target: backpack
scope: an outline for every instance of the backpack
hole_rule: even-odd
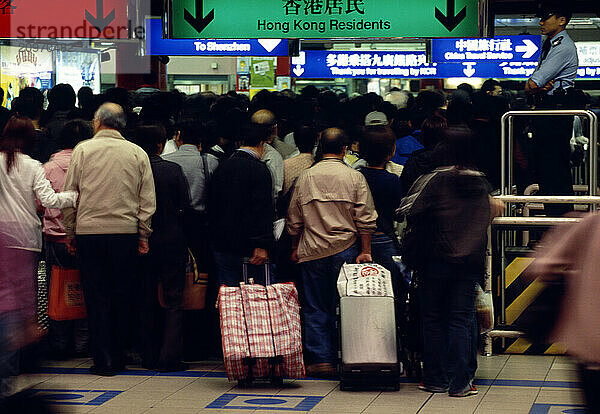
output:
[[[403,233],[400,245],[400,252],[403,263],[412,270],[421,270],[427,261],[429,249],[427,237],[428,234],[426,222],[418,216],[413,216],[407,217],[407,224],[403,232]]]
[[[407,224],[404,229],[400,246],[400,253],[402,258],[402,262],[412,270],[421,270],[424,266],[430,257],[431,245],[430,235],[431,235],[429,219],[427,220],[424,213],[418,212],[413,208],[419,198],[423,193],[429,183],[439,172],[435,171],[432,173],[423,175],[417,179],[410,189],[406,197],[402,199],[400,206],[395,213],[399,216],[405,216]]]
[[[286,218],[289,207],[296,184],[298,177],[296,177],[293,181],[288,191],[284,194],[282,193],[278,198],[276,202],[276,208],[277,216],[282,218]]]

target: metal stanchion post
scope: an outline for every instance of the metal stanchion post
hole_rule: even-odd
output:
[[[506,269],[507,263],[506,263],[505,240],[505,231],[500,231],[501,255],[501,263],[500,286],[500,290],[501,310],[500,321],[502,325],[506,325],[506,304],[505,291]],[[502,341],[502,345],[504,348],[505,344],[504,338]]]
[[[516,203],[558,203],[589,204],[592,211],[597,211],[600,199],[597,195],[598,175],[598,117],[592,111],[576,110],[537,110],[535,111],[511,111],[503,115],[501,125],[501,195],[497,198],[507,203],[507,210],[510,214],[512,205]],[[517,116],[521,117],[552,116],[578,116],[587,117],[590,121],[589,181],[588,196],[515,196],[512,192],[514,177],[513,153],[514,149],[514,120]],[[511,238],[514,232],[535,229],[547,228],[562,223],[574,223],[581,220],[577,218],[525,217],[502,217],[494,219],[491,234],[499,233],[501,268],[499,284],[500,304],[501,308],[498,313],[501,325],[506,324],[506,289],[507,243]],[[521,336],[522,332],[494,329],[486,338],[502,337],[502,346],[506,345],[506,338],[515,338]],[[488,349],[486,341],[486,354]]]
[[[485,271],[484,288],[486,292],[492,290],[492,273],[493,269],[492,260],[492,235],[491,226],[489,226],[487,232],[486,267]],[[487,332],[484,336],[484,345],[483,354],[486,356],[492,356],[492,338]]]

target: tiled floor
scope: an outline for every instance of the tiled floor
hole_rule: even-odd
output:
[[[263,387],[239,389],[225,378],[222,365],[217,363],[193,363],[193,370],[182,373],[159,375],[153,372],[132,368],[123,375],[107,378],[86,374],[91,362],[85,358],[58,363],[48,362],[39,374],[22,376],[18,380],[18,388],[32,387],[40,395],[45,395],[59,413],[178,414],[209,413],[280,414],[284,412],[393,414],[398,413],[422,414],[445,413],[508,413],[512,414],[529,413],[535,414],[584,413],[582,395],[575,367],[568,358],[548,356],[501,356],[481,357],[476,383],[480,393],[476,396],[459,399],[439,394],[434,395],[419,391],[413,381],[403,378],[399,392],[366,391],[362,392],[341,392],[336,381],[310,380],[286,381],[284,388]]]

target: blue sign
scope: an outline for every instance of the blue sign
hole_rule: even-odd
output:
[[[427,63],[426,53],[420,51],[410,52],[356,51],[352,52],[344,51],[302,51],[299,57],[292,58],[292,76],[298,78],[434,78],[438,77],[436,66]]]
[[[538,62],[541,49],[541,36],[531,35],[520,35],[518,36],[506,36],[491,38],[476,38],[432,39],[432,61],[438,63],[471,61],[526,62]]]
[[[600,79],[600,67],[598,66],[596,67],[580,67],[577,72],[577,78],[582,79]]]
[[[436,65],[439,78],[460,77],[490,78],[503,79],[529,79],[537,67],[537,62],[464,62],[460,63],[444,63]],[[600,79],[600,67],[580,67],[577,72],[577,79]]]
[[[146,42],[147,54],[152,55],[185,56],[288,56],[288,39],[259,39],[237,40],[211,39],[163,39],[162,34],[161,19],[146,19]]]
[[[436,65],[438,69],[437,72],[440,78],[460,77],[473,78],[488,78],[511,79],[527,79],[533,74],[538,62],[485,62],[469,61],[471,62],[451,63],[441,63]]]
[[[436,78],[440,79],[449,78],[486,78],[509,79],[528,79],[534,73],[538,61],[480,61],[476,60],[447,63],[427,63],[425,52],[417,51],[413,52],[351,51],[302,51],[299,57],[292,58],[291,77],[300,78],[404,78],[417,79]],[[578,79],[600,79],[600,67],[581,67],[578,71]]]

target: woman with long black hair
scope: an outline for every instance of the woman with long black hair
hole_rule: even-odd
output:
[[[38,258],[42,245],[42,226],[36,211],[36,198],[41,202],[42,206],[52,208],[75,207],[78,195],[75,191],[56,193],[47,179],[41,163],[25,155],[34,144],[36,135],[34,125],[30,119],[22,116],[14,116],[9,119],[0,140],[0,399],[8,390],[8,378],[18,373],[17,352],[20,347],[36,340],[39,335],[36,320],[36,278]]]

